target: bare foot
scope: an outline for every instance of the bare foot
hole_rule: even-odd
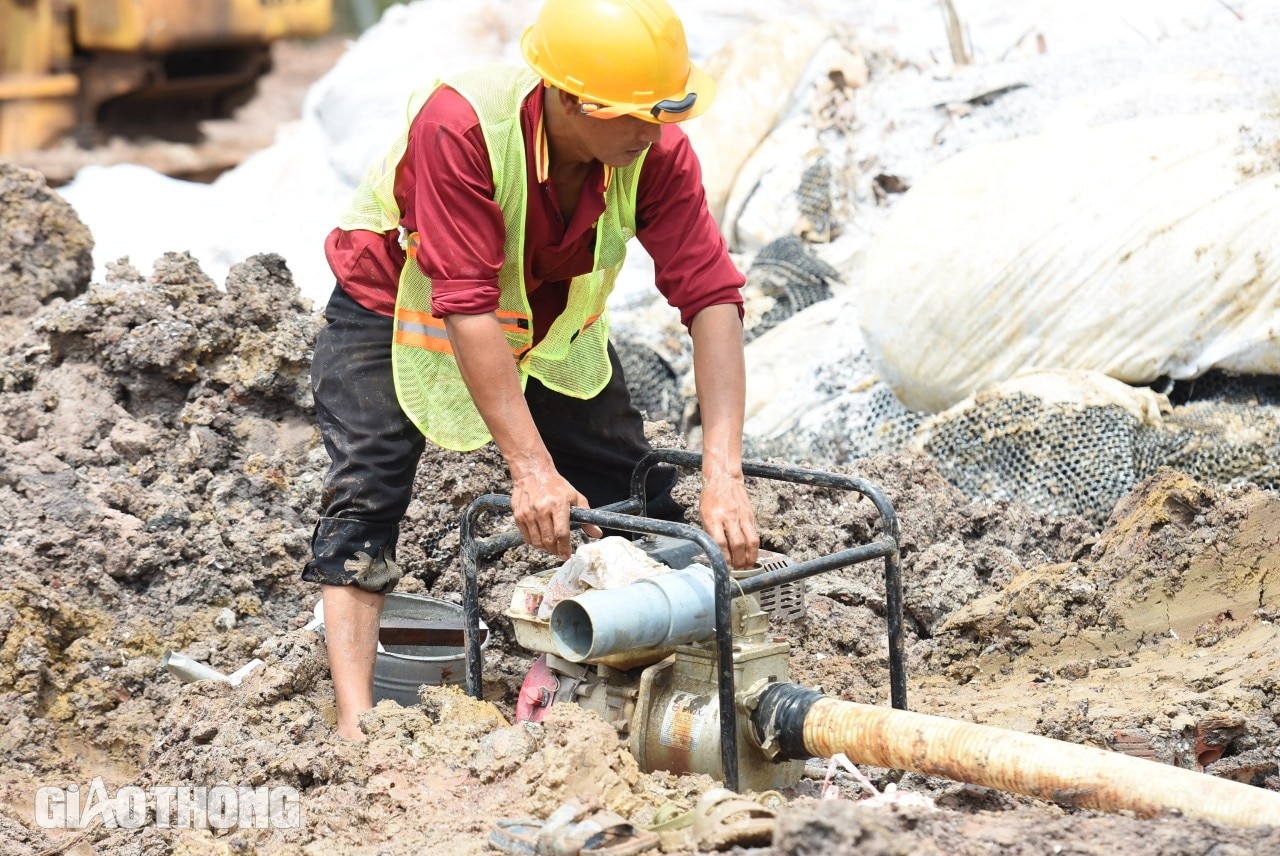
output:
[[[367,736],[362,732],[358,725],[339,725],[337,729],[339,736],[354,742],[366,742]]]

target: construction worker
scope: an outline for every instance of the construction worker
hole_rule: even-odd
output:
[[[326,636],[337,704],[339,734],[360,741],[358,715],[372,707],[377,635],[383,602],[400,577],[394,549],[426,438],[451,450],[474,450],[492,439],[509,467],[515,521],[527,543],[566,560],[570,554],[569,508],[598,506],[628,498],[630,473],[649,448],[610,341],[606,302],[633,234],[655,260],[656,286],[690,329],[703,431],[701,524],[735,567],[750,567],[757,559],[758,535],[740,464],[745,392],[740,275],[706,206],[699,163],[678,123],[704,113],[714,97],[715,83],[689,60],[683,25],[665,0],[548,0],[520,43],[528,67],[486,66],[449,76],[413,100],[404,132],[361,184],[349,212],[326,240],[326,254],[338,280],[313,357],[313,388],[319,424],[331,461],[304,579],[322,584]],[[655,469],[647,486],[650,515],[682,520],[683,509],[670,498],[676,472]]]

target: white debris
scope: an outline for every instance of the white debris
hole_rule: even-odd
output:
[[[619,536],[610,536],[582,544],[565,563],[558,568],[548,583],[538,611],[539,620],[548,621],[554,608],[561,601],[575,596],[589,589],[608,589],[621,587],[637,580],[671,570],[666,566],[657,562],[627,539]]]

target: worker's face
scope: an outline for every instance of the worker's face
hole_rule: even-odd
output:
[[[619,168],[632,164],[647,148],[661,139],[661,126],[630,115],[626,115],[602,120],[584,115],[582,124],[584,144],[594,158],[612,167]]]
[[[630,115],[601,119],[582,113],[577,98],[562,92],[560,104],[569,118],[582,153],[590,158],[616,168],[626,167],[631,164],[651,145],[659,141],[662,132],[661,126]]]

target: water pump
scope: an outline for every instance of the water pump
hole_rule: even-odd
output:
[[[650,468],[662,462],[697,469],[701,456],[681,450],[654,450],[636,468],[631,499],[599,509],[572,509],[571,520],[642,535],[635,545],[672,569],[616,589],[592,590],[558,603],[547,621],[536,616],[554,571],[529,576],[517,584],[508,614],[520,645],[539,656],[522,690],[518,714],[532,718],[552,703],[571,702],[596,711],[616,728],[643,769],[708,774],[736,790],[741,786],[760,791],[796,784],[803,769],[803,760],[782,757],[761,744],[749,719],[764,687],[789,681],[789,644],[779,628],[804,614],[803,581],[809,576],[877,558],[884,561],[890,659],[891,700],[895,707],[906,708],[897,521],[890,505],[876,486],[846,475],[744,461],[744,475],[860,492],[872,501],[881,515],[881,540],[797,564],[784,555],[763,550],[755,568],[731,572],[718,546],[697,527],[644,517],[643,485]],[[473,535],[477,518],[486,511],[510,511],[510,498],[491,494],[473,502],[461,526],[464,578],[464,617],[467,627],[479,627],[476,581],[478,564],[518,544],[518,532],[478,542]],[[479,655],[469,643],[467,688],[479,697]]]

